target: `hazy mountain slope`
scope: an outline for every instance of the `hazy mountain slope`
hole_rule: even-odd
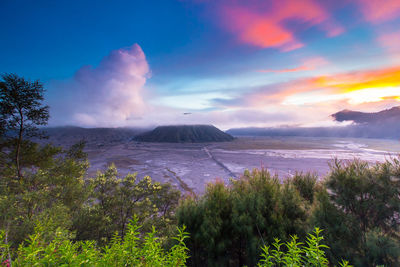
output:
[[[158,142],[181,143],[187,143],[210,142],[217,142],[232,141],[233,137],[226,133],[211,125],[179,125],[175,126],[160,126],[149,132],[136,136],[135,140],[139,141],[148,142]]]
[[[395,107],[390,109],[374,113],[365,113],[356,111],[344,110],[331,115],[336,121],[352,121],[355,123],[347,126],[335,127],[287,127],[265,128],[257,128],[253,127],[243,128],[236,128],[230,129],[226,132],[234,136],[293,136],[316,137],[343,137],[366,138],[400,139],[400,107]]]
[[[336,121],[352,121],[356,123],[380,123],[389,121],[394,122],[400,122],[400,106],[374,113],[366,113],[357,111],[345,110],[336,113],[331,115]]]
[[[68,126],[64,127],[51,127],[42,129],[49,137],[49,141],[56,145],[71,145],[83,139],[89,145],[99,145],[115,143],[121,143],[131,141],[133,137],[148,130],[149,129],[135,128],[85,128],[79,127]]]

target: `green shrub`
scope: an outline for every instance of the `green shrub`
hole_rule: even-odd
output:
[[[172,266],[176,267],[180,266],[184,266],[188,257],[187,252],[187,248],[184,241],[189,236],[184,227],[178,229],[178,233],[174,239],[176,240],[175,244],[169,251],[165,251],[160,240],[156,235],[156,230],[153,228],[151,232],[140,235],[137,220],[136,218],[128,224],[125,236],[122,238],[118,235],[114,235],[110,243],[106,246],[102,248],[97,247],[95,241],[83,241],[73,242],[68,239],[68,232],[58,227],[54,239],[50,241],[46,241],[44,227],[39,224],[35,229],[35,233],[29,236],[25,243],[20,245],[13,259],[9,255],[9,247],[6,242],[4,232],[0,232],[1,243],[0,244],[0,253],[1,261],[4,265],[11,264],[14,266],[115,266]]]
[[[74,224],[72,229],[76,231],[76,240],[94,240],[103,245],[108,243],[116,231],[122,238],[125,234],[127,225],[132,218],[136,216],[142,226],[142,231],[150,231],[153,225],[157,227],[159,233],[159,237],[168,237],[174,230],[176,225],[174,211],[178,203],[180,192],[167,183],[154,182],[149,176],[139,179],[136,174],[129,174],[124,177],[120,177],[117,170],[113,164],[104,172],[98,172],[95,178],[89,179],[88,183],[89,197],[74,220]]]
[[[282,184],[277,176],[272,176],[266,169],[246,171],[240,179],[231,181],[231,185],[225,185],[221,182],[209,184],[204,195],[197,199],[189,198],[182,202],[177,211],[178,223],[187,226],[189,232],[193,234],[187,245],[190,249],[191,256],[190,261],[191,265],[199,266],[207,264],[209,266],[241,266],[246,265],[253,266],[257,264],[262,242],[272,243],[275,236],[286,241],[292,235],[305,236],[307,228],[306,222],[307,214],[305,202],[309,203],[301,197],[298,191],[290,181]]]
[[[306,174],[296,172],[296,174],[291,178],[289,178],[302,197],[307,200],[311,203],[313,203],[314,199],[314,194],[317,184],[317,178],[318,178],[316,174],[308,173],[304,173]]]
[[[326,188],[317,194],[317,200],[312,213],[311,224],[325,229],[325,237],[331,248],[329,255],[330,260],[334,263],[335,259],[346,258],[357,266],[375,266],[379,264],[387,266],[400,266],[400,258],[399,218],[400,210],[400,162],[397,158],[380,163],[372,164],[364,161],[356,160],[344,162],[337,160],[332,164],[330,174],[326,177],[325,184]]]
[[[319,234],[323,231],[318,228],[315,228],[314,233],[308,235],[306,243],[298,242],[298,236],[292,236],[290,240],[283,244],[277,237],[272,245],[272,247],[264,245],[262,248],[263,253],[261,255],[262,257],[258,265],[259,267],[292,266],[292,267],[309,266],[327,267],[330,266],[324,250],[329,248],[328,246],[321,244],[323,237]],[[343,260],[339,265],[343,267],[350,266],[347,261]]]

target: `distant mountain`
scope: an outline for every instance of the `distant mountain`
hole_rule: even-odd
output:
[[[148,131],[148,129],[138,128],[87,128],[71,126],[65,126],[61,127],[53,127],[41,128],[48,137],[49,135],[49,140],[44,140],[45,142],[49,141],[55,145],[68,146],[73,144],[82,140],[86,142],[88,146],[94,145],[95,146],[100,146],[108,144],[116,143],[127,142],[131,141],[133,137],[144,132]]]
[[[336,113],[331,115],[335,120],[340,122],[345,121],[352,121],[356,123],[366,123],[373,124],[385,122],[396,122],[400,123],[400,106],[374,113],[366,113],[357,111],[345,110]]]
[[[230,129],[226,132],[234,136],[289,136],[312,137],[336,137],[359,138],[373,138],[396,139],[400,139],[400,106],[374,113],[367,113],[348,110],[344,110],[331,115],[335,120],[340,122],[345,121],[353,121],[354,123],[348,126],[326,127],[297,127],[253,128],[255,127]]]
[[[234,138],[230,135],[211,125],[177,125],[175,126],[160,126],[149,132],[136,136],[135,139],[137,141],[150,142],[158,142],[181,143],[190,143],[213,142],[219,142],[232,141]]]

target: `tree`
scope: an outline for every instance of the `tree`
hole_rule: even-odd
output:
[[[39,80],[33,81],[26,80],[25,78],[17,76],[16,74],[4,74],[2,77],[3,81],[0,82],[0,132],[3,138],[2,142],[8,141],[12,144],[15,150],[14,160],[16,169],[17,178],[20,180],[22,177],[20,159],[22,142],[24,137],[29,137],[40,136],[37,126],[47,124],[49,117],[49,106],[43,105],[44,95],[44,89],[43,85]]]
[[[348,258],[357,266],[374,266],[382,264],[386,266],[400,266],[400,240],[399,235],[400,225],[399,221],[400,209],[400,162],[397,158],[372,165],[368,162],[357,160],[345,163],[337,160],[332,164],[330,173],[325,182],[326,190],[316,195],[318,200],[313,213],[312,224],[325,229],[325,236],[330,246],[333,258]]]
[[[167,235],[169,226],[174,225],[174,217],[173,210],[178,204],[180,193],[170,185],[153,182],[149,176],[139,179],[136,173],[120,177],[114,165],[111,165],[104,173],[99,172],[96,177],[88,181],[90,194],[86,204],[74,221],[74,229],[77,234],[77,240],[81,240],[94,239],[100,243],[108,243],[116,232],[122,237],[126,234],[127,226],[130,220],[136,217],[143,226],[143,230],[151,230],[152,226],[156,225],[159,230],[159,233]]]
[[[276,176],[272,176],[266,169],[256,170],[246,171],[240,179],[232,180],[228,186],[219,181],[208,185],[205,194],[197,198],[190,197],[181,202],[177,210],[178,224],[187,226],[188,231],[192,233],[191,238],[187,241],[187,245],[190,249],[191,257],[188,261],[194,266],[255,266],[261,253],[260,245],[274,242],[274,236],[285,241],[289,240],[291,235],[305,236],[307,215],[306,208],[309,200],[304,199],[290,180],[282,184]]]
[[[2,175],[0,181],[0,229],[4,229],[13,248],[16,248],[27,236],[33,232],[35,223],[44,219],[51,218],[55,224],[68,228],[72,227],[73,219],[76,218],[89,195],[89,188],[86,186],[84,178],[88,167],[88,163],[82,152],[79,151],[79,145],[74,145],[70,149],[65,151],[60,148],[47,145],[41,147],[35,143],[31,148],[24,150],[24,165],[30,165],[34,168],[27,169],[24,173],[23,183],[16,183],[15,175]]]

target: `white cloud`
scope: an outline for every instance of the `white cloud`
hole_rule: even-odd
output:
[[[59,93],[53,92],[54,95],[50,98],[50,102],[52,110],[52,114],[55,114],[55,124],[69,124],[87,126],[119,126],[132,125],[131,121],[139,118],[145,113],[148,108],[144,99],[144,86],[147,80],[150,76],[150,70],[144,53],[138,44],[135,44],[130,47],[112,51],[109,55],[103,58],[97,67],[89,66],[85,66],[78,70],[72,80],[64,83],[59,83],[55,86]]]

